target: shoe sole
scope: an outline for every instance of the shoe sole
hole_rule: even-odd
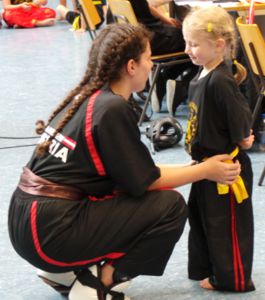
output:
[[[50,286],[55,290],[64,296],[68,296],[69,293],[72,286],[72,285],[68,287],[69,286],[65,286],[61,284],[59,284],[46,278],[39,275],[38,276],[39,278],[43,280],[43,282]]]

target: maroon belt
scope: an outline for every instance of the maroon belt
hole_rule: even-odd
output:
[[[49,197],[54,198],[61,198],[69,200],[80,200],[86,195],[82,191],[72,186],[60,184],[55,183],[45,179],[36,175],[28,168],[24,166],[20,179],[18,186],[21,190],[27,193],[34,195]]]

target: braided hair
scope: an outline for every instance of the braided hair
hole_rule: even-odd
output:
[[[36,123],[36,134],[42,134],[48,125],[66,106],[70,104],[70,108],[67,110],[58,123],[53,134],[45,141],[38,145],[37,150],[37,155],[41,156],[47,152],[55,136],[62,131],[64,127],[71,119],[83,102],[104,85],[107,83],[118,81],[122,75],[122,69],[127,63],[131,59],[139,62],[142,53],[146,50],[147,44],[151,38],[151,34],[146,28],[141,25],[134,26],[129,24],[111,24],[102,29],[93,42],[89,55],[89,60],[85,74],[78,86],[73,89],[52,113],[48,119],[47,124],[42,120],[38,120]]]
[[[235,59],[235,55],[237,43],[237,38],[236,31],[233,18],[228,14],[226,10],[220,7],[215,7],[211,6],[192,10],[186,17],[183,22],[183,30],[195,33],[195,34],[200,35],[202,34],[206,39],[211,40],[215,40],[221,37],[225,42],[226,47],[225,48],[224,58],[232,59],[233,64],[233,71],[235,80],[239,84],[244,81],[247,75],[246,69]]]

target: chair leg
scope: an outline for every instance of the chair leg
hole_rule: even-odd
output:
[[[262,172],[262,173],[259,180],[258,185],[261,186],[263,182],[265,175],[265,165]]]
[[[89,27],[88,26],[87,30],[89,34],[92,41],[94,40],[96,36],[96,32],[92,30],[91,31]]]
[[[261,106],[264,99],[264,96],[265,92],[263,87],[262,90],[261,90],[259,95],[254,109],[252,115],[252,127],[256,121],[258,115],[260,111]]]
[[[147,97],[146,97],[142,112],[138,123],[138,126],[141,126],[143,122],[144,118],[149,102],[151,102],[151,96],[155,85],[161,68],[159,64],[158,64],[155,69],[155,70],[152,82],[149,89]]]

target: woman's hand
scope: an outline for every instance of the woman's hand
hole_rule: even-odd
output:
[[[164,23],[170,25],[178,27],[176,28],[181,28],[182,24],[177,20],[173,18],[171,18],[164,14],[156,7],[150,4],[149,5],[150,13],[155,17],[160,19],[160,21]]]
[[[224,162],[227,161],[232,161],[233,158],[229,155],[223,154],[225,155],[217,155],[210,158],[206,160],[206,161],[202,163],[205,164],[206,178],[206,179],[220,183],[225,184],[231,184],[235,182],[241,171],[241,169],[240,165],[238,161],[232,163]]]
[[[173,18],[168,18],[168,24],[173,25],[177,28],[181,28],[182,26],[181,22]]]
[[[234,163],[232,160],[233,158],[229,155],[225,154],[223,155],[217,155],[212,157],[201,163],[197,164],[193,161],[190,165],[176,164],[161,165],[157,165],[160,170],[160,177],[149,186],[148,190],[160,189],[165,187],[172,188],[180,186],[205,179],[225,184],[231,184],[235,182],[241,171],[240,165],[238,161]]]

